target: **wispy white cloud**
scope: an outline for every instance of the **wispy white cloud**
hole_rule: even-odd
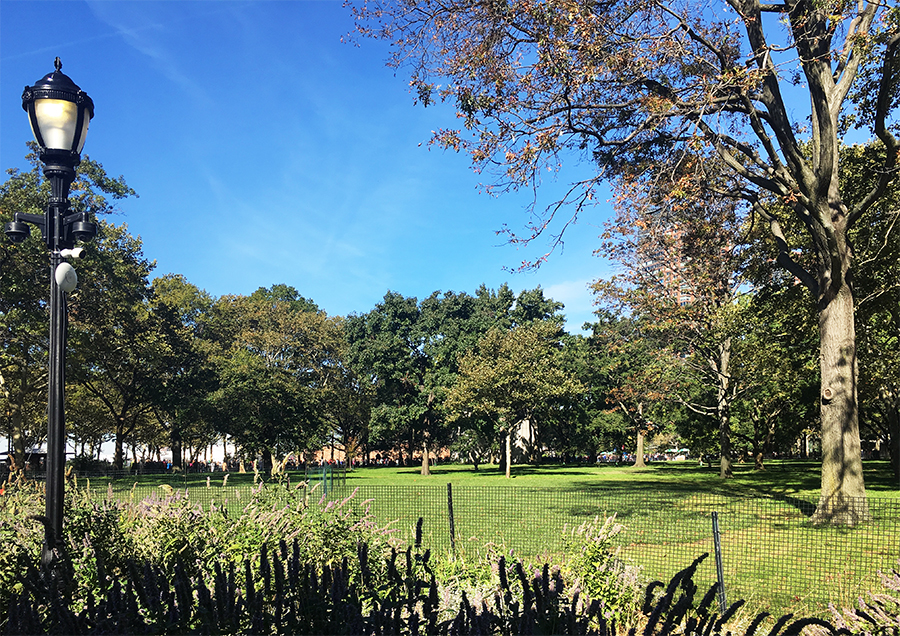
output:
[[[211,97],[205,92],[200,84],[192,79],[182,65],[178,58],[166,43],[166,39],[172,36],[173,28],[189,21],[197,20],[197,16],[186,16],[161,20],[152,14],[156,3],[132,2],[116,2],[89,0],[88,5],[96,18],[112,28],[123,41],[137,51],[150,59],[153,65],[170,81],[178,86],[191,98],[200,103],[213,103]]]

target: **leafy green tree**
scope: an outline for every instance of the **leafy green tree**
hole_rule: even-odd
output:
[[[99,460],[103,444],[114,440],[114,435],[109,424],[109,419],[104,404],[87,392],[83,386],[74,383],[67,388],[66,419],[66,429],[67,435],[72,441],[76,450],[76,458],[93,461]]]
[[[346,336],[349,344],[348,355],[351,367],[364,377],[375,392],[376,401],[372,411],[370,434],[374,442],[400,448],[401,440],[408,440],[410,457],[417,443],[415,437],[422,434],[421,427],[429,406],[425,393],[424,378],[428,365],[418,324],[420,315],[417,299],[389,291],[377,306],[367,314],[350,316],[345,323]]]
[[[270,289],[261,289],[249,296],[226,296],[218,299],[215,308],[215,340],[220,344],[215,354],[220,384],[215,396],[220,426],[251,456],[261,454],[267,466],[272,466],[272,456],[280,458],[292,452],[304,450],[321,442],[326,422],[321,408],[325,398],[324,389],[341,347],[341,320],[329,317],[289,287],[276,286]]]
[[[186,444],[195,448],[207,447],[220,435],[215,427],[215,406],[212,397],[218,388],[218,376],[212,360],[213,347],[209,335],[213,300],[209,294],[190,283],[182,275],[168,274],[155,279],[152,284],[151,304],[155,312],[165,315],[164,323],[171,326],[172,363],[155,385],[156,396],[153,414],[168,434],[173,465],[180,468],[183,464],[183,449]]]
[[[662,405],[671,406],[667,399],[665,369],[669,360],[653,329],[646,326],[647,319],[642,317],[627,317],[602,309],[596,312],[598,320],[588,324],[592,332],[587,342],[594,353],[595,381],[602,388],[597,397],[597,406],[608,434],[615,432],[611,440],[615,446],[623,446],[625,437],[635,437],[636,467],[644,467],[645,441],[647,436],[659,426],[651,414]],[[613,413],[619,417],[609,417]]]
[[[859,337],[861,420],[869,438],[880,440],[889,450],[895,480],[900,480],[900,183],[895,179],[884,199],[872,208],[871,213],[857,224],[851,238],[859,262],[855,282],[856,315]],[[883,150],[876,144],[850,146],[842,149],[842,182],[853,201],[863,197],[877,176],[878,166],[884,161]]]
[[[158,312],[151,302],[152,290],[148,280],[154,265],[144,257],[140,240],[130,235],[125,227],[101,222],[98,236],[87,257],[79,264],[80,278],[79,289],[69,297],[69,378],[83,387],[86,394],[103,405],[108,427],[115,435],[114,466],[122,470],[126,443],[139,441],[142,427],[151,427],[152,413],[160,393],[159,384],[179,363],[178,351],[180,344],[179,326],[171,312]],[[156,438],[156,429],[145,431],[147,438]]]
[[[10,245],[5,236],[0,239],[0,408],[9,415],[5,420],[6,435],[12,440],[14,456],[21,464],[25,451],[44,437],[46,429],[47,354],[49,337],[49,256],[39,232],[35,231],[20,245]],[[70,200],[73,210],[103,216],[115,211],[117,201],[135,194],[122,177],[114,178],[108,176],[101,165],[85,156],[78,167],[76,178],[71,187]],[[9,178],[0,187],[0,223],[11,221],[16,212],[39,214],[44,213],[50,193],[50,186],[43,176],[35,145],[31,142],[27,158],[33,167],[28,171],[8,170]],[[105,242],[102,235],[99,242],[88,248],[89,256],[79,267],[83,288],[90,277],[91,258],[106,258],[110,249],[116,249],[116,245]],[[72,300],[76,307],[82,291],[75,291]]]
[[[512,434],[514,429],[537,414],[544,405],[558,399],[575,397],[583,393],[583,386],[562,369],[559,353],[560,335],[558,326],[550,321],[536,321],[506,330],[493,328],[480,340],[476,351],[463,354],[459,362],[459,378],[447,395],[447,409],[459,416],[482,415],[493,419],[498,425],[505,439],[505,476],[510,477]]]
[[[416,446],[422,450],[422,475],[430,474],[429,457],[432,450],[448,441],[448,432],[441,405],[444,393],[455,377],[457,352],[475,340],[472,331],[475,303],[471,295],[448,292],[442,295],[437,291],[419,304],[416,298],[388,292],[374,310],[362,316],[352,316],[346,321],[350,363],[374,388],[377,402],[372,412],[372,435],[392,446],[399,446],[400,440],[407,439],[410,458]]]
[[[491,417],[480,414],[466,412],[461,414],[450,413],[451,425],[456,425],[455,433],[449,449],[464,461],[471,461],[474,471],[479,471],[479,466],[493,456],[498,447],[497,422]]]
[[[276,284],[269,288],[260,287],[249,296],[250,300],[254,303],[270,304],[274,306],[279,303],[287,303],[290,310],[295,312],[299,311],[314,312],[321,311],[315,302],[302,296],[294,287],[284,284]]]
[[[822,488],[815,521],[853,524],[868,518],[859,442],[853,282],[855,262],[849,233],[884,196],[897,168],[899,145],[893,115],[900,86],[900,7],[879,1],[795,0],[783,3],[728,0],[716,12],[699,2],[609,0],[589,3],[573,0],[482,2],[430,0],[366,3],[353,9],[359,34],[391,42],[391,65],[410,69],[413,91],[425,106],[440,99],[455,103],[462,130],[438,130],[435,143],[470,153],[476,169],[497,169],[497,189],[537,188],[546,169],[554,170],[573,154],[592,159],[597,171],[571,190],[568,208],[559,202],[535,217],[524,237],[512,236],[513,241],[526,242],[547,233],[555,245],[583,208],[597,200],[600,180],[612,180],[621,199],[683,199],[687,190],[699,210],[710,196],[723,195],[742,201],[765,224],[778,247],[777,263],[801,281],[818,313],[821,386]],[[864,195],[851,204],[840,181],[840,140],[849,132],[872,135],[885,150]],[[813,259],[800,262],[781,227],[790,219],[798,223]],[[552,217],[568,209],[574,212],[555,233]],[[728,181],[715,179],[725,166]]]
[[[375,396],[373,387],[354,371],[348,361],[348,344],[345,339],[342,324],[340,342],[334,365],[328,368],[328,378],[323,387],[323,407],[322,412],[332,433],[332,439],[338,439],[349,463],[358,456],[367,456],[370,419]]]
[[[349,366],[375,391],[369,431],[371,443],[384,448],[401,448],[406,444],[410,458],[416,448],[422,449],[422,474],[430,474],[428,455],[437,447],[451,445],[458,439],[463,454],[477,453],[476,462],[497,436],[491,434],[489,423],[482,418],[460,418],[449,427],[443,404],[447,391],[456,382],[459,356],[474,348],[481,337],[493,327],[507,329],[515,325],[550,319],[559,330],[563,320],[559,312],[563,305],[546,297],[540,287],[515,294],[505,283],[496,291],[482,285],[473,296],[463,292],[436,292],[422,301],[389,291],[381,302],[369,313],[348,317],[346,324]]]
[[[900,301],[898,293],[898,257],[900,250],[897,228],[898,182],[889,185],[883,198],[858,220],[850,233],[856,265],[853,281],[858,342],[859,378],[858,390],[861,402],[861,425],[868,439],[879,440],[893,451],[891,455],[896,471],[897,441],[898,403],[897,362],[900,358],[898,351],[896,309]],[[776,240],[766,239],[761,228],[754,228],[756,248],[749,252],[752,258],[750,277],[760,292],[756,295],[767,305],[757,311],[764,316],[768,312],[778,316],[773,333],[783,335],[785,329],[794,332],[794,339],[799,338],[799,330],[815,337],[818,330],[817,320],[807,317],[809,310],[798,307],[803,302],[797,277],[776,267],[779,250]],[[841,146],[841,185],[848,203],[854,205],[868,195],[879,178],[878,170],[884,159],[881,143]],[[816,255],[797,238],[805,231],[799,223],[786,220],[779,226],[785,242],[801,246],[793,251],[793,259],[803,263],[815,262]],[[814,350],[810,347],[804,357],[809,358]]]
[[[764,469],[764,455],[777,450],[783,452],[792,446],[805,429],[816,429],[818,372],[818,365],[814,355],[815,317],[806,303],[797,298],[799,290],[787,289],[778,294],[767,289],[758,291],[742,308],[740,337],[735,340],[736,349],[734,371],[743,389],[734,404],[735,425],[734,437],[748,447],[758,470]]]
[[[591,416],[596,387],[591,384],[590,365],[592,352],[583,336],[564,333],[560,338],[559,364],[564,373],[582,383],[584,390],[580,395],[567,395],[546,401],[536,413],[531,423],[531,435],[523,441],[529,462],[536,464],[540,462],[547,451],[566,460],[579,456],[588,455],[595,458],[598,444]]]
[[[693,198],[686,196],[680,207],[669,201],[646,201],[641,199],[620,206],[615,220],[610,223],[604,235],[604,248],[621,266],[621,272],[605,280],[597,280],[593,287],[599,302],[609,303],[619,311],[639,317],[644,338],[652,337],[660,352],[667,354],[667,361],[657,357],[656,363],[669,368],[665,393],[698,415],[716,417],[719,435],[720,477],[732,477],[732,457],[731,410],[742,389],[732,367],[741,321],[740,297],[744,294],[743,252],[740,248],[741,220],[737,206],[728,199],[710,199],[701,211],[686,206]],[[625,410],[643,421],[643,404],[636,404]],[[644,377],[650,367],[644,364]]]

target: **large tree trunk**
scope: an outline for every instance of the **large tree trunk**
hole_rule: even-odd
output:
[[[182,445],[180,435],[176,432],[173,431],[172,438],[172,467],[180,470],[182,467]]]
[[[637,468],[646,468],[646,464],[644,460],[644,432],[640,428],[637,432],[637,442],[636,457],[634,467]]]
[[[509,429],[507,431],[505,443],[505,475],[507,479],[511,478],[511,455],[512,437],[512,433]]]
[[[863,477],[858,418],[857,385],[857,363],[852,291],[846,281],[834,296],[821,301],[819,316],[820,339],[822,472],[820,500],[812,519],[814,523],[833,523],[843,525],[853,525],[869,519],[869,515]]]
[[[26,455],[26,436],[24,432],[23,404],[17,402],[13,407],[11,418],[13,449],[14,454],[13,461],[18,469],[24,468]]]
[[[879,405],[877,409],[883,421],[883,427],[880,433],[885,443],[895,484],[900,483],[900,394],[892,387],[884,387],[880,393],[878,401]]]
[[[895,402],[888,414],[888,426],[889,440],[890,462],[893,472],[895,483],[900,481],[900,402]]]
[[[118,471],[123,470],[124,462],[125,423],[122,417],[116,417],[114,463],[114,469]]]
[[[645,468],[646,466],[644,459],[644,433],[642,427],[644,426],[643,409],[643,404],[639,402],[638,407],[637,438],[636,457],[634,467],[637,468]]]
[[[423,476],[430,476],[431,474],[430,470],[429,451],[428,446],[427,439],[423,439],[422,448],[423,455],[420,474]]]
[[[719,423],[720,451],[720,478],[727,479],[733,477],[730,420],[730,366],[731,344],[730,338],[726,338],[718,347],[718,360],[713,361],[713,367],[718,376],[717,397],[717,415]]]
[[[25,367],[20,367],[18,377],[18,390],[10,391],[6,390],[3,376],[0,374],[0,387],[8,401],[10,408],[10,429],[9,433],[12,439],[13,455],[11,461],[17,469],[23,469],[25,465],[27,446],[26,440],[27,436],[25,416],[25,399],[29,386]]]

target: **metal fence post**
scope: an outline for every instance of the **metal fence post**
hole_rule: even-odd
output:
[[[452,488],[452,484],[448,482],[447,485],[447,493],[448,511],[449,525],[451,548],[455,554],[455,523],[453,505]]]
[[[333,488],[333,472],[331,464],[323,464],[321,471],[321,481],[323,488],[323,495],[330,493]]]
[[[722,558],[721,541],[718,519],[718,512],[712,511],[712,520],[715,550],[715,555],[718,585],[718,598],[720,613],[724,614],[727,608]]]

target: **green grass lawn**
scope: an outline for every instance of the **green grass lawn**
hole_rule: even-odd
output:
[[[431,483],[435,481],[460,483],[567,488],[592,487],[625,483],[640,484],[646,488],[660,487],[677,492],[737,492],[750,496],[776,494],[817,498],[820,484],[820,464],[812,461],[769,460],[764,471],[755,471],[752,464],[734,464],[734,479],[722,481],[718,477],[718,467],[699,466],[695,461],[650,463],[645,469],[607,464],[591,465],[513,465],[511,479],[507,479],[494,465],[482,465],[475,472],[471,465],[442,464],[432,467],[430,476],[421,476],[419,466],[396,468],[392,467],[356,469],[347,473],[347,479],[350,484],[375,483],[389,485]],[[900,485],[894,482],[887,461],[869,461],[864,463],[864,475],[869,497],[900,496]]]
[[[646,577],[665,580],[704,552],[714,553],[711,523],[712,511],[719,515],[726,590],[730,599],[745,598],[768,609],[821,612],[829,600],[850,606],[862,591],[878,588],[876,570],[895,566],[900,555],[900,494],[885,462],[866,462],[865,475],[874,521],[852,529],[811,527],[806,520],[818,498],[819,468],[816,462],[773,461],[761,472],[748,465],[736,464],[734,480],[719,480],[717,470],[688,462],[655,463],[642,470],[621,466],[513,466],[513,479],[507,479],[492,466],[473,467],[448,464],[433,467],[431,476],[421,477],[418,467],[356,469],[333,481],[331,496],[354,496],[357,502],[366,501],[378,524],[391,524],[402,539],[410,542],[417,518],[424,518],[425,544],[439,554],[451,550],[447,483],[452,484],[456,550],[483,550],[484,544],[532,561],[564,559],[572,529],[586,520],[615,514],[624,529],[617,539],[620,559],[642,566]],[[137,476],[109,483],[95,478],[90,485],[99,492],[111,487],[117,497],[143,497],[150,493],[166,494],[162,483],[187,493],[202,505],[214,501],[236,513],[248,498],[254,474],[229,474],[226,488],[223,473],[171,476]],[[709,586],[716,578],[712,556],[698,569],[698,585]],[[314,473],[310,482],[315,501],[324,488]],[[288,476],[295,486],[304,480],[303,473]]]

